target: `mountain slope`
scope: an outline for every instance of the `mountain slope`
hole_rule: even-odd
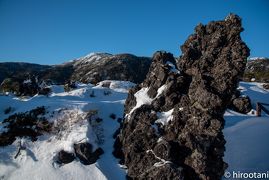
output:
[[[3,62],[5,63],[0,63],[0,83],[6,78],[15,77],[13,78],[25,77],[29,74],[37,74],[44,71],[45,71],[52,67],[51,66],[45,65],[33,64],[29,63],[13,62]]]
[[[267,58],[251,58],[253,59],[249,59],[247,63],[244,75],[244,81],[250,81],[265,82],[269,82],[269,59]]]
[[[148,69],[151,63],[151,59],[144,57],[139,57],[129,54],[123,54],[113,55],[105,53],[93,53],[78,59],[74,61],[74,72],[71,79],[74,81],[78,81],[86,83],[96,83],[105,80],[121,80],[130,81],[136,83],[142,82],[144,79],[148,71]]]
[[[123,54],[113,55],[105,53],[93,53],[84,57],[65,63],[58,65],[51,65],[53,66],[24,63],[0,63],[0,83],[7,78],[11,78],[16,79],[19,81],[23,81],[28,78],[33,76],[37,77],[41,81],[43,80],[51,82],[54,84],[63,84],[69,81],[77,81],[87,83],[95,83],[99,82],[103,80],[121,80],[130,81],[135,83],[139,83],[143,81],[145,77],[151,62],[151,59],[146,57],[139,57],[129,54]]]

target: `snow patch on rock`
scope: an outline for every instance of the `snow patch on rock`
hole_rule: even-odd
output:
[[[169,122],[170,121],[173,119],[172,112],[173,114],[174,109],[172,109],[166,112],[158,112],[157,114],[158,118],[155,122],[155,123],[159,123],[163,125],[167,125]]]

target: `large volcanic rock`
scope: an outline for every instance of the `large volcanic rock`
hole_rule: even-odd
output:
[[[122,125],[122,129],[117,137],[114,145],[115,149],[114,153],[128,169],[128,177],[134,179],[220,179],[228,165],[223,161],[225,140],[222,131],[224,124],[223,115],[238,84],[239,78],[243,74],[247,58],[249,55],[249,50],[240,37],[240,33],[243,29],[241,26],[241,20],[238,16],[230,14],[224,21],[211,22],[207,25],[198,25],[195,29],[195,33],[190,36],[181,48],[183,53],[177,64],[172,54],[164,52],[158,52],[154,54],[152,63],[146,79],[143,83],[130,90],[125,106],[125,119]]]

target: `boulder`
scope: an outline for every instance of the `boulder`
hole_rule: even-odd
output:
[[[100,158],[98,157],[104,153],[104,151],[100,148],[96,149],[93,153],[93,148],[91,144],[87,142],[84,143],[74,144],[74,148],[76,156],[78,157],[81,163],[85,165],[89,165],[94,163]]]
[[[243,96],[241,97],[235,98],[232,102],[230,106],[230,110],[231,109],[237,112],[241,113],[246,114],[251,111],[252,107],[250,98],[247,96]]]
[[[263,88],[268,90],[269,88],[269,83],[264,83],[263,86]]]
[[[57,157],[57,163],[62,164],[67,164],[72,162],[75,158],[74,154],[72,153],[67,152],[63,150],[62,150],[58,152]]]

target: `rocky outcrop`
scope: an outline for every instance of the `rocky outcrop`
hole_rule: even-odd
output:
[[[172,54],[164,52],[158,52],[154,54],[152,63],[148,74],[144,82],[130,90],[125,105],[125,119],[120,132],[116,139],[114,146],[114,155],[122,160],[120,162],[126,165],[128,169],[128,177],[133,179],[220,179],[228,165],[223,161],[225,140],[222,131],[224,124],[223,115],[232,97],[235,92],[239,81],[239,77],[243,74],[247,58],[249,55],[249,49],[241,39],[240,32],[244,30],[241,26],[241,19],[237,16],[232,14],[222,21],[211,22],[207,25],[198,25],[195,29],[195,33],[189,36],[188,40],[181,46],[182,54],[177,63]]]

